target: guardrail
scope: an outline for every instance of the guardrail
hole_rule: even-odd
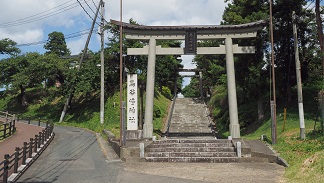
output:
[[[15,151],[12,155],[7,154],[4,156],[4,160],[0,163],[0,182],[5,183],[11,182],[16,180],[27,167],[42,153],[52,140],[54,136],[55,135],[53,131],[54,125],[47,122],[46,125],[45,129],[37,135],[35,135],[35,138],[30,138],[30,142],[24,142],[22,147],[16,147]]]
[[[169,136],[169,131],[172,117],[174,110],[174,108],[177,96],[175,93],[172,103],[172,105],[169,112],[168,118],[168,122],[167,127],[166,136]]]
[[[8,112],[4,112],[0,111],[0,140],[3,139],[4,139],[10,136],[14,133],[15,133],[16,129],[15,124],[16,120],[16,116],[14,115],[9,114]]]

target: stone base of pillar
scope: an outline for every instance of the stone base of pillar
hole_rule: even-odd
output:
[[[126,130],[126,139],[129,140],[141,140],[143,136],[143,131],[141,130]]]
[[[143,138],[152,139],[153,133],[153,124],[151,123],[144,123],[143,128]]]
[[[240,128],[239,124],[230,124],[229,126],[230,134],[232,137],[233,138],[240,138]]]

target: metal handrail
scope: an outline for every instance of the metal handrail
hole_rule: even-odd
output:
[[[8,181],[9,175],[9,171],[13,171],[13,173],[20,173],[18,172],[18,168],[19,164],[26,165],[26,162],[27,158],[33,158],[33,159],[37,158],[42,151],[48,146],[49,142],[53,139],[54,135],[53,131],[54,127],[53,123],[48,124],[48,122],[47,121],[46,128],[42,130],[43,131],[38,134],[40,135],[35,135],[35,139],[31,138],[29,142],[25,142],[23,143],[23,147],[19,148],[20,147],[16,147],[15,151],[12,155],[7,154],[4,156],[4,160],[0,162],[0,181],[2,180],[3,183],[7,183]],[[37,154],[32,154],[35,153]]]
[[[172,104],[172,105],[169,112],[168,124],[167,127],[166,136],[170,135],[169,134],[169,131],[171,123],[171,121],[173,113],[176,100],[177,96],[176,93],[173,99]]]

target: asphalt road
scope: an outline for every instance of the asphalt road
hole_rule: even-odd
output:
[[[70,127],[55,126],[55,138],[44,152],[18,180],[19,183],[25,182],[34,183],[130,183],[144,183],[148,182],[161,183],[169,182],[176,183],[191,183],[214,182],[263,182],[282,182],[281,176],[284,172],[284,168],[275,164],[246,164],[242,163],[228,164],[199,164],[194,163],[190,164],[178,163],[124,163],[115,159],[106,157],[102,151],[102,148],[98,142],[95,134],[86,130]]]

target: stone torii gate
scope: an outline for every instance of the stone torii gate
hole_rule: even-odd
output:
[[[204,25],[196,26],[152,26],[134,25],[122,22],[123,30],[127,39],[149,40],[149,45],[145,46],[142,48],[127,48],[127,55],[148,55],[146,93],[145,122],[143,128],[143,138],[152,138],[153,134],[153,103],[154,95],[155,69],[156,55],[176,55],[217,54],[226,54],[226,68],[227,76],[230,125],[229,124],[230,134],[233,138],[240,138],[240,128],[238,120],[237,98],[236,89],[234,63],[234,54],[250,54],[255,53],[255,46],[239,46],[236,44],[233,45],[233,39],[250,38],[256,37],[257,31],[262,29],[266,23],[266,21],[260,21],[256,22],[238,25],[214,25],[208,26]],[[185,40],[185,48],[163,48],[160,46],[156,45],[156,40]],[[218,47],[197,47],[197,40],[212,40],[214,39],[225,39],[225,45],[221,45]],[[111,20],[111,23],[120,27],[120,22],[115,20]]]

